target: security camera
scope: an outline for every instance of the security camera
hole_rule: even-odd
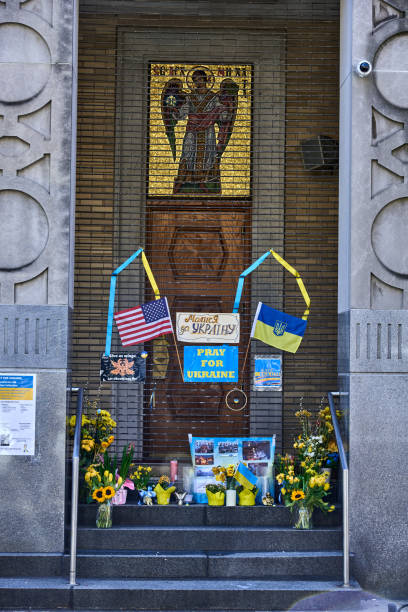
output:
[[[372,65],[370,61],[366,60],[362,60],[357,63],[356,70],[358,76],[363,77],[367,77],[372,71]]]

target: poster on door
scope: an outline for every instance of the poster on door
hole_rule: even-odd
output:
[[[0,373],[0,455],[35,455],[35,425],[36,403],[36,374],[29,374]]]

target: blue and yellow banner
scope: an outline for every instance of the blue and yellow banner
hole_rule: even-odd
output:
[[[253,472],[247,467],[246,467],[244,463],[239,463],[234,474],[234,477],[244,488],[251,489],[257,484],[257,478]]]
[[[251,332],[251,338],[255,338],[269,345],[279,349],[294,353],[298,350],[307,326],[307,321],[274,309],[260,302],[259,302],[255,316]]]

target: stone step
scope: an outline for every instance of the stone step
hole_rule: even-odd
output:
[[[116,553],[102,551],[77,554],[77,574],[79,578],[112,578],[134,579],[162,577],[183,579],[228,578],[253,579],[291,578],[302,579],[320,578],[325,579],[341,579],[342,571],[342,553],[338,551],[298,552],[236,552],[232,553],[218,552],[206,554],[202,552],[175,553],[169,552]],[[0,555],[0,577],[69,577],[69,555],[8,554],[4,553]]]
[[[294,522],[294,515],[289,508],[283,506],[223,507],[214,507],[197,504],[189,506],[178,506],[172,504],[168,506],[140,506],[134,503],[128,503],[121,506],[113,506],[113,512],[112,516],[114,525],[183,526],[262,526],[291,527]],[[326,514],[316,509],[313,515],[313,522],[315,526],[322,527],[339,526],[341,522],[341,508],[337,506],[335,511]],[[78,512],[78,521],[81,526],[95,526],[96,504],[80,504]]]
[[[340,528],[336,527],[302,530],[290,528],[266,527],[164,527],[150,526],[128,527],[113,527],[109,529],[99,529],[95,527],[78,527],[78,551],[93,551],[97,550],[112,551],[149,551],[153,548],[162,551],[193,551],[207,552],[211,551],[240,552],[306,551],[341,550],[342,546],[342,533]]]
[[[168,611],[207,610],[231,610],[241,611],[249,610],[266,611],[287,610],[294,604],[307,597],[321,593],[331,593],[338,601],[338,607],[321,609],[350,609],[355,604],[356,610],[361,591],[355,582],[348,588],[341,587],[338,581],[302,580],[223,580],[217,579],[195,580],[125,580],[81,579],[78,585],[70,588],[66,580],[59,578],[42,579],[38,578],[19,579],[1,578],[0,583],[0,605],[1,609],[24,610],[68,609],[75,610],[163,610]]]

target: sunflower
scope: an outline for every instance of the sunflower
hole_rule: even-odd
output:
[[[105,491],[103,487],[100,487],[93,492],[92,497],[92,498],[100,503],[104,502],[106,498],[105,497]]]
[[[293,501],[297,501],[304,498],[305,496],[304,492],[300,490],[294,490],[291,495],[291,500]]]
[[[115,494],[115,490],[112,486],[108,486],[103,489],[103,494],[104,492],[105,499],[109,499],[113,497]]]

